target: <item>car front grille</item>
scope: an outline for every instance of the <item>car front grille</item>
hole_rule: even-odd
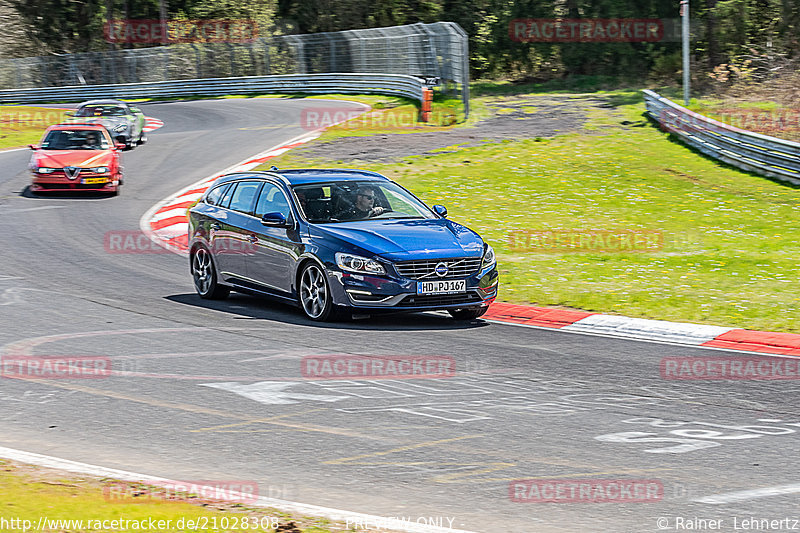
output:
[[[61,190],[72,190],[95,189],[99,189],[105,187],[106,183],[91,184],[73,183],[37,183],[40,187],[44,189]]]
[[[408,295],[402,301],[397,304],[397,307],[414,307],[441,306],[478,303],[483,299],[474,291],[465,293],[455,294],[429,295]]]
[[[468,258],[459,258],[435,260],[425,260],[409,261],[394,263],[399,274],[403,277],[416,280],[423,279],[449,279],[464,278],[473,274],[480,268],[482,257],[470,257]],[[439,263],[443,263],[447,265],[448,269],[447,275],[440,277],[435,272],[435,268]]]
[[[72,184],[66,183],[36,183],[43,188],[54,189],[70,189],[72,188]]]

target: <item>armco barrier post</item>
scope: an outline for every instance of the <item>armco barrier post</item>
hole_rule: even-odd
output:
[[[429,122],[432,108],[433,91],[428,88],[423,88],[422,91],[423,95],[421,111],[421,118],[422,122]]]

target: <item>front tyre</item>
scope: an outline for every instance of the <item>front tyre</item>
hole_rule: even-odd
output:
[[[322,269],[315,263],[308,263],[303,269],[300,277],[299,290],[299,302],[305,314],[309,319],[317,321],[325,321],[333,318],[334,314],[334,307],[327,279]]]
[[[474,308],[454,309],[448,310],[449,314],[456,320],[471,320],[476,319],[484,315],[488,311],[488,306],[484,307]]]
[[[204,299],[224,299],[228,297],[230,293],[230,288],[217,283],[217,274],[211,254],[205,248],[198,248],[192,256],[191,263],[191,269],[194,282],[195,288],[199,296]]]

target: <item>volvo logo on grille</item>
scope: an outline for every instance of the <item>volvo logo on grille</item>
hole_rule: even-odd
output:
[[[441,277],[445,277],[449,272],[449,268],[446,263],[442,262],[440,262],[434,267],[434,271],[437,276]]]
[[[72,180],[76,178],[79,174],[82,168],[78,167],[68,166],[63,169],[68,179]]]

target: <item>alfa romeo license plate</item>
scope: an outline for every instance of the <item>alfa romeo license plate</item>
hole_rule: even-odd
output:
[[[466,292],[466,280],[438,280],[434,281],[417,281],[417,294],[423,295],[440,294],[461,293]]]
[[[105,183],[107,182],[107,178],[85,178],[81,180],[82,185],[83,184],[98,184]]]

